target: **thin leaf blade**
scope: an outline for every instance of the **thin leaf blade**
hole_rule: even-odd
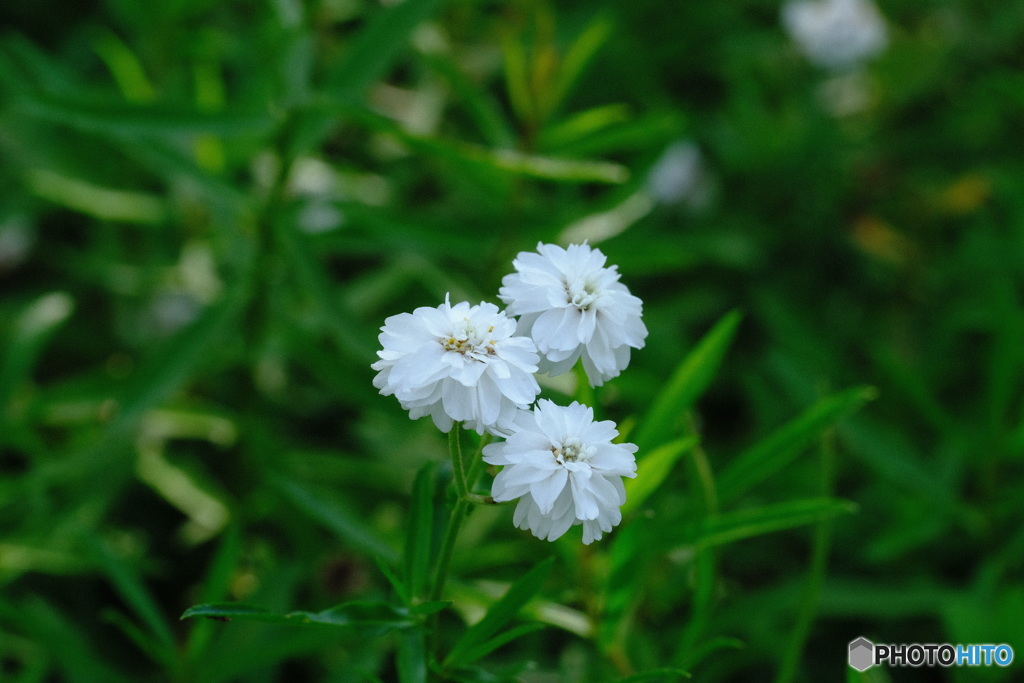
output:
[[[488,610],[483,619],[468,629],[455,645],[444,661],[444,668],[456,668],[471,662],[469,655],[477,651],[517,615],[520,609],[539,592],[553,565],[554,558],[550,557],[534,566],[510,587],[504,596],[494,603]]]
[[[711,382],[735,334],[742,317],[740,313],[734,310],[725,315],[701,340],[679,365],[666,386],[655,400],[637,431],[635,443],[641,456],[659,442],[667,439],[677,418],[688,410]]]
[[[696,435],[674,440],[655,449],[638,462],[637,477],[624,481],[626,492],[626,501],[621,510],[624,517],[640,508],[668,477],[677,461],[700,442]]]
[[[418,472],[414,483],[411,507],[411,515],[405,549],[405,581],[413,598],[421,598],[426,595],[432,562],[433,550],[432,545],[434,521],[434,495],[436,475],[436,463],[428,462]]]
[[[812,498],[795,500],[727,513],[708,519],[692,527],[687,539],[688,543],[703,548],[720,545],[817,522],[842,514],[854,513],[857,509],[857,505],[847,500],[832,498]]]
[[[722,502],[733,500],[783,467],[796,457],[799,453],[817,439],[821,432],[874,398],[877,392],[873,387],[858,387],[823,399],[796,418],[744,452],[723,472],[718,481],[719,497]]]

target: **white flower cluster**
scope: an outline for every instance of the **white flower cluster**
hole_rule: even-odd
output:
[[[507,437],[507,441],[486,446],[483,460],[504,467],[493,483],[492,496],[497,501],[520,499],[514,515],[515,525],[553,541],[575,524],[582,524],[584,544],[596,540],[620,522],[625,493],[621,477],[635,475],[635,445],[611,443],[618,434],[612,421],[594,422],[592,409],[576,403],[564,408],[546,400],[535,401],[541,389],[532,373],[542,371],[555,375],[567,372],[581,359],[591,386],[596,386],[620,374],[629,362],[630,350],[642,348],[648,331],[641,320],[642,302],[620,283],[616,267],[605,267],[605,255],[585,244],[562,247],[540,243],[536,252],[521,252],[513,262],[516,272],[506,276],[498,295],[507,306],[505,313],[492,304],[445,303],[436,308],[424,307],[387,318],[381,329],[379,359],[371,367],[378,372],[373,382],[383,395],[394,395],[413,420],[429,414],[438,428],[448,433],[456,421],[478,432]]]

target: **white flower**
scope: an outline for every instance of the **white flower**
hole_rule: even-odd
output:
[[[666,205],[686,204],[693,208],[701,208],[707,204],[710,197],[711,185],[702,158],[700,150],[695,143],[688,141],[677,141],[668,147],[651,168],[648,174],[646,185],[649,193],[657,202]]]
[[[520,316],[518,333],[531,336],[541,354],[540,370],[555,375],[569,371],[581,356],[591,386],[597,386],[618,375],[628,365],[631,348],[642,348],[648,331],[641,320],[642,302],[620,283],[616,266],[604,267],[606,258],[602,252],[587,245],[571,245],[566,249],[550,244],[538,244],[537,252],[521,252],[513,262],[516,272],[505,276],[498,296],[507,304],[509,315]]]
[[[502,443],[490,444],[483,449],[483,458],[488,464],[505,466],[494,479],[491,496],[498,502],[520,499],[514,514],[514,523],[518,528],[531,530],[536,537],[552,541],[563,535],[573,524],[583,524],[583,543],[588,544],[599,539],[621,521],[620,506],[626,501],[622,477],[635,477],[636,466],[634,454],[638,448],[633,444],[612,444],[618,433],[612,421],[594,422],[592,408],[574,402],[567,407],[562,407],[542,398],[532,412],[522,412],[513,433]]]
[[[533,342],[528,338],[514,336],[516,324],[493,304],[484,303],[472,307],[466,301],[452,306],[446,297],[445,303],[436,308],[424,307],[387,318],[378,339],[383,348],[372,368],[379,371],[372,383],[385,395],[394,394],[413,420],[429,414],[439,429],[448,432],[456,420],[481,434],[486,430],[499,434],[507,433],[517,413],[533,401],[541,389],[533,376],[539,359]]]
[[[887,31],[885,21],[874,4],[869,0],[793,0],[783,7],[782,20],[785,27],[809,60],[825,68],[840,69],[855,64],[880,52],[887,45]]]

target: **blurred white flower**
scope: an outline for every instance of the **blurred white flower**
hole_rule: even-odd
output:
[[[492,485],[492,496],[496,502],[519,499],[514,515],[514,523],[518,528],[531,530],[536,537],[552,541],[560,537],[574,524],[582,524],[585,545],[599,539],[621,521],[620,506],[626,501],[622,477],[636,477],[635,444],[612,444],[618,433],[612,421],[594,422],[592,408],[574,402],[566,408],[542,398],[531,412],[522,412],[512,433],[505,442],[487,445],[483,451],[483,458],[488,464],[504,466]]]
[[[453,421],[459,421],[481,434],[486,430],[499,434],[507,433],[520,409],[525,409],[541,390],[534,377],[539,359],[533,342],[528,338],[514,336],[516,324],[493,304],[485,303],[473,306],[466,302],[451,305],[446,295],[446,302],[436,308],[424,307],[387,318],[378,339],[384,349],[378,352],[379,359],[371,367],[379,372],[372,382],[384,396],[394,394],[413,420],[429,414],[440,431],[450,431]]]
[[[628,365],[631,348],[642,348],[648,331],[641,320],[642,302],[620,283],[616,266],[604,267],[606,257],[601,251],[585,245],[571,245],[566,249],[550,244],[538,244],[538,253],[521,251],[513,262],[516,272],[505,276],[498,296],[507,304],[509,315],[520,316],[519,332],[532,338],[541,355],[540,370],[555,375],[569,371],[581,356],[590,385],[597,386],[618,375]]]
[[[792,0],[784,5],[782,12],[782,24],[810,61],[825,68],[840,69],[856,64],[881,52],[887,46],[887,29],[885,21],[875,5],[869,0]]]
[[[686,204],[695,209],[701,208],[707,205],[711,194],[711,183],[704,165],[700,149],[692,141],[677,141],[669,146],[650,169],[646,184],[649,193],[658,203],[668,205]]]
[[[825,109],[832,115],[840,118],[857,114],[868,108],[872,102],[872,84],[862,70],[837,73],[821,83],[819,87],[819,97]]]
[[[33,246],[35,239],[31,224],[24,217],[15,216],[0,224],[0,273],[6,270],[13,269],[22,263],[28,256]]]

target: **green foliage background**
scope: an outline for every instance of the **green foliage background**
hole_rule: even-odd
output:
[[[887,672],[847,673],[846,643],[860,635],[878,642],[1007,642],[1024,653],[1023,309],[1024,257],[1024,4],[972,1],[880,3],[890,23],[890,47],[863,70],[869,101],[855,113],[831,113],[821,89],[833,77],[807,64],[780,29],[778,2],[367,0],[166,1],[99,0],[77,3],[3,3],[0,14],[0,678],[13,681],[289,681],[466,679],[611,680],[642,672],[667,681],[687,669],[699,680],[888,680]],[[371,385],[377,329],[386,316],[443,300],[492,300],[517,251],[589,234],[644,303],[650,338],[625,372],[591,397],[596,409],[641,444],[639,492],[617,532],[586,549],[573,531],[552,545],[513,528],[508,506],[475,508],[458,542],[445,610],[432,617],[383,607],[397,597],[385,574],[417,577],[444,527],[447,443],[428,421],[415,422]],[[692,140],[703,153],[708,193],[699,205],[658,205],[647,192],[647,171],[676,140]],[[440,662],[483,641],[485,627],[467,631],[518,577],[531,576],[516,639],[456,671]],[[178,618],[189,605],[240,600],[279,613],[360,602],[313,626]],[[895,671],[892,680],[1013,680],[1011,669]],[[552,382],[544,395],[571,401],[572,382]],[[425,669],[415,643],[435,645],[435,669]],[[527,572],[554,554],[550,576]],[[503,624],[519,611],[513,590]]]

